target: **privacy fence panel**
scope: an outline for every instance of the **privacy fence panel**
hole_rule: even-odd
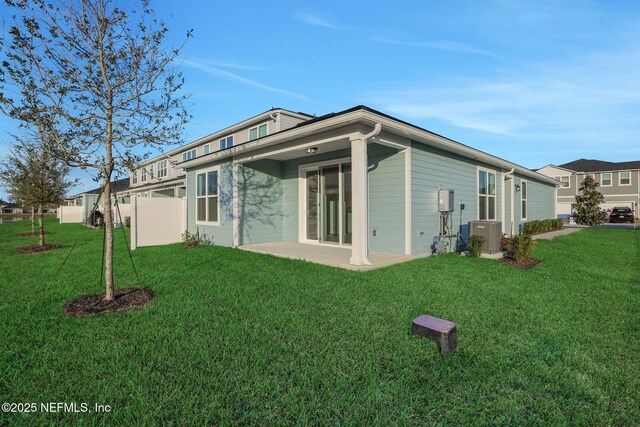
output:
[[[155,198],[133,197],[130,204],[131,230],[131,246],[133,250],[137,247],[162,245],[174,243],[181,241],[181,237],[186,228],[186,200],[179,198]]]

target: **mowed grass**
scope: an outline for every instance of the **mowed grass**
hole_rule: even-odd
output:
[[[33,255],[15,255],[12,248],[34,242],[37,238],[19,239],[16,233],[29,229],[28,221],[0,225],[0,401],[19,403],[63,402],[111,405],[110,413],[0,413],[0,425],[144,424],[209,425],[252,424],[340,425],[515,424],[640,425],[639,256],[640,231],[618,229],[589,229],[539,244],[534,255],[543,262],[527,272],[494,261],[449,255],[422,259],[366,273],[354,272],[215,246],[186,250],[179,245],[136,249],[132,255],[144,285],[153,288],[157,298],[151,306],[134,311],[74,319],[62,314],[63,303],[77,296],[101,291],[100,278],[102,231],[47,221],[48,241],[64,244],[61,250]],[[411,320],[424,312],[454,321],[458,326],[459,347],[451,357],[441,358],[434,343],[410,335]],[[121,233],[117,230],[115,266],[118,287],[137,284]],[[76,246],[56,279],[54,275],[75,242]]]

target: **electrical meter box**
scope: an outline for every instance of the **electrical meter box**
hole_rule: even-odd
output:
[[[454,212],[454,190],[440,189],[442,190],[438,190],[439,212]]]

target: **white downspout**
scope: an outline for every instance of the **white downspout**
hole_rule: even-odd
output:
[[[511,184],[509,188],[511,190],[510,198],[510,217],[509,232],[511,236],[513,234],[514,212],[514,201],[515,195],[511,189],[514,187]],[[504,221],[504,214],[505,208],[504,204],[505,192],[505,184],[508,177],[511,176],[513,181],[515,178],[514,173],[516,168],[512,168],[510,171],[503,175],[502,185],[503,187],[502,197],[502,201],[503,223]],[[506,223],[503,229],[503,234],[506,229]]]
[[[368,221],[369,213],[369,201],[368,178],[368,153],[367,144],[369,139],[378,135],[381,132],[382,126],[379,122],[375,124],[374,129],[363,137],[364,147],[364,155],[365,175],[364,179],[366,199],[366,205],[364,211],[364,228],[365,232],[364,237],[364,248],[363,261],[365,265],[373,265],[368,258],[369,246],[368,247],[369,235]]]

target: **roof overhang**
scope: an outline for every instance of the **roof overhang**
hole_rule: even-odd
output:
[[[181,168],[188,169],[230,158],[252,159],[251,152],[256,151],[264,152],[264,150],[285,143],[310,137],[317,134],[355,124],[366,126],[368,130],[374,127],[376,123],[381,123],[383,131],[473,160],[505,170],[514,169],[516,174],[557,186],[558,182],[551,178],[516,164],[465,145],[455,141],[366,108],[360,108],[346,111],[321,120],[299,126],[271,135],[236,146],[226,150],[214,152],[188,161],[177,163]],[[381,140],[376,142],[385,143]]]

